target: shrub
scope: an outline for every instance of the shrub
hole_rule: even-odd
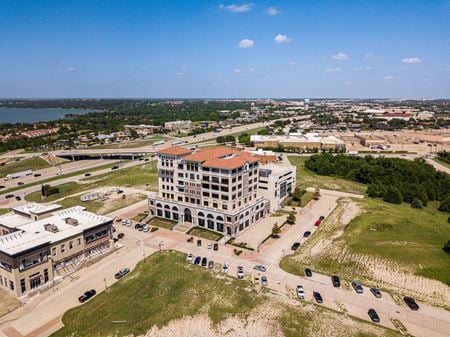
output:
[[[239,256],[242,252],[243,251],[235,248],[234,250],[233,250],[235,255]]]
[[[450,254],[450,239],[444,246],[442,249],[447,253]]]
[[[414,198],[411,203],[411,207],[414,208],[419,208],[419,209],[423,208],[424,205],[423,205],[422,201],[418,198]]]
[[[443,200],[442,200],[438,208],[439,211],[448,212],[450,212],[450,196],[448,196]]]
[[[160,228],[156,227],[152,227],[150,231],[150,232],[154,232],[158,230]]]
[[[383,199],[384,201],[395,204],[401,204],[403,199],[401,194],[399,190],[395,187],[389,186],[386,190],[386,192]]]

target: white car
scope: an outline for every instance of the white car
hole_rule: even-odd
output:
[[[127,220],[122,220],[122,225],[127,225]]]
[[[212,243],[208,243],[207,248],[208,249],[212,249]]]
[[[228,268],[229,270],[228,265],[227,263],[224,263],[223,268],[223,273],[227,273],[226,274],[228,273]]]
[[[239,279],[243,279],[244,277],[244,270],[242,266],[238,266],[237,269],[237,278]]]
[[[143,227],[143,232],[149,232],[150,229],[149,226],[145,225]]]
[[[192,253],[190,253],[187,257],[187,261],[190,262],[192,262],[194,257]]]
[[[299,285],[296,288],[296,292],[297,296],[299,299],[303,299],[305,298],[305,294],[303,286]]]

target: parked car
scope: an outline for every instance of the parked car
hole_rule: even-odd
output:
[[[404,301],[405,303],[411,310],[416,311],[420,308],[419,307],[417,303],[415,302],[414,298],[410,297],[406,296],[408,297],[404,297]]]
[[[244,270],[242,266],[238,266],[237,269],[237,278],[239,279],[243,279],[244,277]]]
[[[191,252],[189,255],[188,253],[187,260],[188,262],[192,262],[194,258],[193,254]]]
[[[314,225],[315,226],[317,227],[320,226],[321,222],[320,220],[317,220]]]
[[[381,298],[382,296],[382,295],[381,291],[377,288],[370,288],[370,292],[377,298]]]
[[[205,257],[203,257],[201,261],[201,265],[202,267],[206,267],[207,265],[207,258]]]
[[[136,223],[134,227],[137,231],[138,230],[142,227],[142,225],[138,223],[137,224]]]
[[[266,276],[262,276],[261,279],[261,285],[264,286],[268,286],[268,280]]]
[[[87,177],[91,176],[91,174],[89,173],[85,173],[84,176]]]
[[[295,251],[296,250],[300,247],[300,243],[298,242],[294,242],[291,247],[291,250]]]
[[[260,276],[258,275],[254,275],[253,278],[253,280],[255,284],[259,284],[260,282]]]
[[[369,309],[368,314],[370,318],[373,322],[378,323],[380,322],[380,319],[377,313],[374,309],[370,308],[372,309]]]
[[[360,294],[364,292],[364,290],[360,282],[356,280],[355,280],[353,281],[352,282],[352,286],[356,292]]]
[[[229,269],[228,266],[227,262],[226,264],[225,262],[222,269],[223,272],[227,274]]]
[[[305,272],[305,276],[310,277],[312,277],[312,270],[310,268],[306,268],[304,272]]]
[[[202,241],[200,240],[201,239],[197,240],[197,246],[201,246],[202,245]]]
[[[96,295],[96,291],[93,289],[88,291],[87,291],[81,296],[78,299],[80,303],[84,303],[85,302]]]
[[[313,296],[317,303],[323,303],[323,299],[320,293],[315,291],[313,292]]]
[[[325,219],[325,216],[320,216],[319,219],[321,222]]]
[[[338,288],[339,286],[340,288],[340,280],[338,276],[337,275],[333,275],[331,278],[333,286]]]
[[[115,276],[116,279],[120,279],[131,271],[130,270],[129,268],[124,268],[120,270],[118,270],[120,271],[116,273]]]
[[[201,261],[201,257],[199,256],[197,256],[194,261],[194,265],[199,265]]]
[[[213,249],[214,251],[218,251],[218,243],[214,243],[213,245]]]
[[[117,194],[122,194],[123,192],[123,190],[119,190],[118,189]]]
[[[118,235],[118,239],[123,239],[125,235],[124,233],[119,233]]]
[[[310,236],[311,234],[311,232],[309,231],[305,231],[303,235],[304,238],[306,238]]]
[[[214,267],[214,261],[210,260],[208,263],[208,267],[209,269],[213,269]]]
[[[15,196],[12,194],[8,194],[4,197],[7,199],[13,198]]]
[[[21,201],[22,199],[20,196],[16,196],[15,198],[17,201]]]
[[[265,266],[261,265],[256,265],[252,268],[255,270],[262,272],[266,272],[266,270],[267,270]]]
[[[305,294],[303,286],[299,285],[297,285],[296,290],[297,297],[300,299],[304,299],[305,298]]]
[[[144,232],[148,232],[150,230],[149,226],[145,225],[143,225],[142,229],[143,227],[142,231]]]

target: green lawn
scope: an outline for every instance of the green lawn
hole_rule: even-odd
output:
[[[130,141],[119,143],[100,145],[95,145],[88,148],[90,149],[118,149],[137,148],[151,145],[156,141],[169,139],[169,137],[162,135],[157,135],[148,139],[142,140],[138,140]]]
[[[37,191],[29,194],[25,196],[25,200],[32,202],[50,202],[70,195],[76,193],[89,189],[88,185],[81,185],[75,182],[71,182],[55,186],[59,188],[59,193],[54,194],[49,196],[45,198],[42,198],[41,191]]]
[[[171,321],[201,314],[207,315],[211,322],[213,329],[230,316],[237,317],[242,320],[241,326],[245,327],[249,322],[250,313],[253,324],[256,316],[262,326],[278,329],[287,337],[296,337],[317,336],[317,330],[323,331],[325,335],[336,335],[349,337],[398,336],[396,332],[360,320],[347,317],[343,319],[340,313],[303,302],[302,304],[289,304],[283,299],[279,300],[273,296],[267,296],[265,291],[258,291],[250,282],[224,276],[214,277],[215,272],[185,262],[186,255],[172,251],[162,251],[154,254],[138,264],[132,273],[86,303],[68,311],[62,317],[64,327],[51,335],[52,337],[69,336],[75,337],[80,336],[134,336],[143,335],[154,326],[161,328]],[[261,309],[266,311],[258,316]],[[192,335],[200,336],[193,330]],[[266,315],[269,307],[270,314]]]
[[[296,174],[297,180],[297,184],[303,188],[310,187],[327,189],[353,193],[364,194],[367,187],[363,184],[342,179],[333,177],[325,176],[321,176],[305,168],[304,165],[305,161],[309,158],[306,156],[287,156],[292,165],[295,165],[297,169]]]
[[[450,164],[445,162],[445,161],[442,160],[437,157],[433,157],[435,158],[431,159],[438,163],[450,169]]]
[[[226,280],[214,278],[209,270],[185,263],[185,255],[177,252],[163,252],[154,254],[139,264],[132,273],[105,292],[98,295],[86,304],[70,310],[63,317],[64,327],[52,335],[53,337],[62,336],[85,336],[88,331],[90,336],[108,336],[143,335],[152,326],[162,327],[171,320],[194,315],[202,311],[208,314],[213,323],[217,324],[225,319],[230,315],[238,315],[244,317],[256,306],[264,300],[255,290],[248,291],[245,287],[248,283],[230,278]],[[113,321],[124,321],[114,325]]]
[[[34,157],[36,158],[31,158],[25,159],[18,161],[11,162],[3,166],[0,166],[0,178],[4,177],[8,174],[22,171],[27,170],[38,170],[52,166],[48,162],[39,157]]]
[[[223,235],[209,230],[204,228],[198,227],[193,227],[187,234],[194,236],[200,237],[209,240],[216,241],[220,240],[223,236]]]
[[[308,192],[308,191],[303,194],[300,201],[293,201],[291,197],[287,197],[285,201],[282,203],[285,205],[295,207],[305,207],[313,198],[314,193],[312,192]]]
[[[371,278],[364,265],[356,265],[348,256],[354,254],[376,257],[386,261],[391,261],[407,268],[412,269],[415,274],[440,281],[450,286],[450,256],[441,249],[450,237],[450,227],[447,221],[449,214],[437,211],[437,202],[430,202],[425,209],[413,209],[406,203],[399,205],[386,203],[378,199],[367,198],[357,201],[365,211],[350,222],[345,228],[341,237],[333,241],[334,247],[340,247],[340,251],[345,248],[345,254],[332,256],[321,254],[312,260],[306,253],[299,252],[303,257],[299,262],[295,255],[283,259],[281,265],[283,269],[294,274],[303,275],[303,269],[307,263],[317,270],[330,274],[337,272],[348,277],[358,277],[362,279]],[[308,249],[319,242],[335,234],[336,230],[332,225],[327,228],[326,224],[317,235],[312,236],[303,249]]]
[[[0,208],[0,215],[6,214],[7,213],[11,211],[11,209],[9,208]]]
[[[161,228],[172,229],[176,224],[176,222],[174,221],[169,220],[161,218],[155,217],[149,221],[148,225],[152,226],[163,227]]]

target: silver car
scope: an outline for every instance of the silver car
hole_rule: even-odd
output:
[[[355,280],[353,281],[352,282],[352,286],[357,293],[360,294],[364,292],[364,290],[360,282],[360,281]]]

